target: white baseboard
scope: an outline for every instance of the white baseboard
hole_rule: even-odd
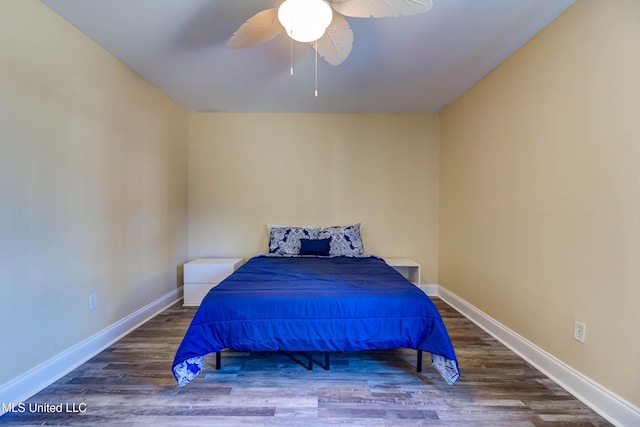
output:
[[[609,421],[618,426],[640,425],[640,409],[575,370],[509,329],[445,288],[437,285],[420,285],[429,296],[438,296],[451,306],[573,395]],[[0,401],[6,404],[23,402],[35,394],[85,362],[180,299],[182,295],[182,287],[169,293],[56,356],[33,368],[17,378],[0,386]]]
[[[4,403],[6,408],[10,403],[17,404],[23,402],[85,362],[130,332],[182,298],[182,286],[174,291],[170,292],[90,337],[35,367],[16,378],[0,386],[0,402]],[[0,416],[5,412],[0,411]]]
[[[610,422],[618,426],[640,426],[640,409],[590,379],[506,327],[442,286],[438,286],[437,293],[440,298],[528,362],[545,375]]]
[[[439,285],[435,284],[420,284],[419,288],[429,296],[439,296],[438,291],[439,293]]]

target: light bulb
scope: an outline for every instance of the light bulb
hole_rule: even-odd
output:
[[[331,6],[323,0],[287,0],[279,7],[278,14],[278,19],[285,29],[287,33],[292,39],[302,42],[311,42],[317,40],[322,37],[333,18],[333,12]]]

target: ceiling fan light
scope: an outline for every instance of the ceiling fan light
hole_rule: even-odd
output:
[[[278,8],[278,19],[285,29],[288,35],[293,39],[300,42],[311,42],[317,40],[322,37],[333,18],[333,12],[331,6],[323,0],[287,0]]]

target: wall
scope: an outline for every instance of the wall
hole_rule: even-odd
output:
[[[577,3],[441,114],[440,283],[528,340],[635,405],[640,405],[640,311],[637,306],[640,299],[640,110],[640,50],[637,45],[640,38],[640,2],[633,0],[600,1],[584,0]],[[573,340],[574,318],[587,323],[585,344]]]
[[[189,115],[189,257],[214,256],[240,256],[246,258],[269,250],[266,223],[289,224],[345,225],[361,222],[365,251],[381,256],[410,257],[421,263],[423,282],[435,283],[438,279],[438,116],[431,114],[246,114],[201,113]]]
[[[110,325],[176,288],[179,265],[186,260],[187,216],[187,114],[182,109],[43,4],[34,0],[1,0],[0,9],[0,324],[3,330],[0,357],[0,385]],[[89,312],[88,303],[91,293],[97,293],[97,309]]]

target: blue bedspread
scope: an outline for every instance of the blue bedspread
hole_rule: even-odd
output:
[[[445,326],[438,311],[428,296],[378,257],[355,258],[349,257],[278,257],[258,256],[251,259],[207,294],[195,315],[177,352],[173,364],[173,373],[181,387],[192,380],[203,368],[205,355],[225,349],[241,351],[351,351],[392,348],[408,348],[432,352],[432,364],[451,385],[459,376],[456,356]]]

